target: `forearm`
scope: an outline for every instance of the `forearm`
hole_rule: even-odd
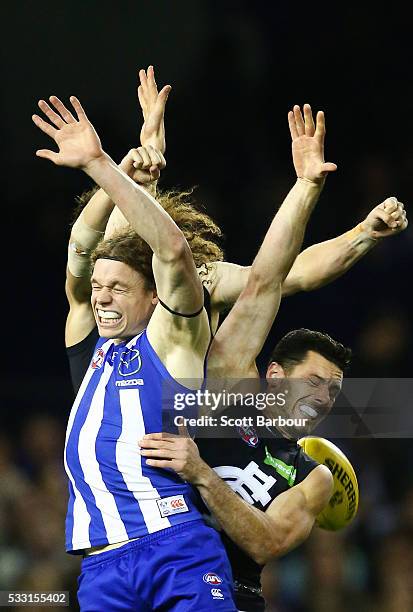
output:
[[[307,222],[322,190],[322,184],[310,182],[303,179],[298,179],[279,209],[268,231],[258,254],[251,268],[251,274],[256,275],[264,282],[275,285],[284,281],[301,247]]]
[[[104,191],[100,187],[93,195],[82,210],[81,215],[84,222],[93,230],[101,232],[105,232],[106,226],[115,206],[113,202]]]
[[[209,508],[229,537],[252,558],[259,564],[264,565],[268,560],[277,556],[282,549],[285,535],[289,530],[286,525],[286,521],[280,522],[279,529],[266,514],[244,501],[210,468],[205,463],[205,467],[200,474],[199,479],[196,485]]]
[[[130,229],[130,225],[124,215],[121,211],[117,206],[113,205],[113,209],[108,220],[105,231],[104,238],[107,239],[111,238],[117,234],[126,231]],[[154,197],[156,197],[156,183],[153,183],[145,185],[141,185],[144,189]]]
[[[124,215],[116,205],[114,208],[109,218],[106,228],[104,236],[105,240],[111,238],[117,234],[126,231],[130,228],[129,222],[127,220]]]
[[[110,157],[105,154],[84,168],[87,173],[106,193],[119,209],[133,229],[147,242],[155,254],[161,260],[167,260],[173,258],[182,246],[183,242],[182,234],[176,225],[165,211],[146,190],[132,181],[113,161]]]
[[[72,227],[69,241],[68,254],[68,268],[73,278],[68,277],[70,287],[72,292],[76,292],[78,288],[76,279],[89,279],[90,273],[90,263],[89,258],[90,254],[103,237],[106,225],[113,209],[114,205],[102,189],[95,192],[81,212],[79,216]],[[81,286],[82,296],[84,292]]]
[[[299,291],[308,291],[317,289],[331,282],[345,273],[377,244],[378,240],[372,239],[364,229],[361,223],[351,230],[333,239],[311,246],[298,255],[282,287],[282,296],[290,295]]]

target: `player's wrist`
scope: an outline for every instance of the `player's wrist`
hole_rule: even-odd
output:
[[[192,478],[192,484],[196,486],[200,491],[200,492],[205,494],[209,491],[213,489],[216,483],[216,479],[219,478],[216,474],[213,469],[209,466],[200,458],[193,480]]]
[[[307,187],[315,189],[320,190],[322,189],[325,183],[325,177],[319,178],[321,179],[308,178],[304,176],[297,176],[297,183]]]
[[[148,193],[154,197],[155,197],[157,193],[157,189],[158,179],[148,183],[142,184],[140,184]]]
[[[102,150],[101,154],[92,157],[84,163],[81,167],[82,170],[92,178],[100,173],[104,169],[113,163],[110,157]]]
[[[365,221],[360,223],[346,233],[346,237],[349,242],[358,245],[363,245],[370,248],[376,245],[381,239],[381,238],[374,236],[374,230],[371,229]]]

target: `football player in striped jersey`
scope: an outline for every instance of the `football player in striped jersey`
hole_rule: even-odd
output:
[[[84,307],[71,311],[78,321],[68,321],[70,331],[66,341],[79,343],[96,324],[99,335],[95,344],[94,354],[78,392],[68,422],[64,458],[69,481],[69,500],[66,524],[66,546],[68,552],[84,555],[78,595],[81,610],[161,610],[185,611],[189,609],[234,611],[230,565],[218,533],[204,522],[192,487],[170,471],[161,471],[146,465],[139,453],[137,441],[143,434],[161,430],[165,385],[170,392],[186,393],[201,386],[204,378],[205,358],[210,339],[210,326],[204,303],[203,288],[188,244],[180,229],[150,194],[128,177],[103,150],[98,136],[77,97],[70,97],[74,114],[56,96],[50,96],[50,105],[43,99],[38,104],[48,121],[33,115],[35,125],[57,143],[58,152],[41,148],[35,154],[56,164],[81,169],[97,183],[118,207],[140,239],[148,244],[153,254],[151,270],[121,240],[96,250],[92,274],[91,306],[80,300]],[[76,228],[79,241],[73,245],[73,258],[69,252],[68,277],[74,284],[83,247],[89,238],[91,228],[84,223]],[[155,150],[147,149],[154,172],[163,159]],[[67,293],[73,300],[77,299],[70,288]],[[187,387],[178,379],[190,379]]]

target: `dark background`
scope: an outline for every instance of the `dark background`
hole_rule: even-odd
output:
[[[138,68],[154,64],[159,85],[170,83],[173,87],[167,106],[167,168],[161,181],[164,187],[200,185],[196,197],[224,229],[226,260],[249,265],[275,212],[294,180],[286,112],[295,104],[311,103],[314,110],[324,109],[327,123],[326,160],[338,163],[338,172],[330,178],[307,230],[305,246],[336,236],[360,222],[370,209],[393,194],[410,207],[413,167],[411,109],[412,98],[410,21],[396,3],[370,6],[362,4],[182,0],[152,4],[137,2],[18,2],[3,5],[1,115],[3,210],[6,221],[2,234],[3,267],[1,277],[3,311],[2,425],[0,437],[0,477],[11,470],[21,485],[0,485],[0,501],[20,489],[35,484],[44,497],[33,502],[43,520],[32,528],[36,532],[51,508],[42,506],[46,494],[64,499],[64,485],[56,485],[63,428],[72,400],[62,336],[67,309],[63,292],[68,228],[75,197],[91,185],[86,175],[35,158],[35,149],[49,147],[51,142],[30,121],[39,99],[54,94],[66,101],[72,93],[81,99],[107,150],[117,161],[138,142],[141,120],[136,94]],[[405,532],[413,529],[413,489],[407,489],[413,466],[410,442],[394,440],[367,446],[354,442],[352,458],[365,485],[360,523],[346,536],[335,536],[337,558],[314,570],[311,546],[322,546],[314,556],[323,560],[332,547],[321,538],[289,561],[294,566],[284,581],[272,575],[274,610],[340,610],[326,595],[312,605],[304,600],[313,587],[302,577],[303,600],[291,600],[298,562],[322,581],[329,574],[326,591],[341,588],[362,598],[353,609],[389,610],[397,599],[399,611],[413,610],[413,595],[401,581],[388,585],[381,572],[381,558],[406,568]],[[353,348],[355,355],[351,376],[410,377],[412,372],[412,320],[411,269],[413,262],[413,233],[410,227],[404,234],[384,241],[342,279],[316,292],[297,295],[284,301],[260,364],[278,338],[290,329],[303,326],[327,332]],[[21,560],[21,570],[9,575],[0,563],[1,586],[25,584],[30,579],[37,589],[52,567],[33,578],[28,571],[28,558],[50,558],[18,531],[30,514],[25,503],[16,524],[0,523],[0,550]],[[331,576],[325,568],[348,563],[357,579],[344,567],[340,575]],[[50,458],[56,456],[56,474],[43,475]],[[56,535],[62,530],[56,513],[49,516],[49,526],[56,517]],[[368,517],[373,509],[376,523],[372,535]],[[386,599],[386,592],[400,593],[398,597]]]

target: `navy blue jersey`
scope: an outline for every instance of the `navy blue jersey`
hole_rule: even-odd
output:
[[[208,438],[198,438],[197,443],[201,456],[216,472],[243,500],[264,512],[277,496],[303,480],[319,464],[305,454],[296,441],[283,438],[276,432],[266,431],[265,437],[261,437],[253,427],[240,428],[234,428],[234,437],[214,439]],[[221,536],[231,563],[234,580],[236,600],[239,609],[245,611],[263,611],[265,604],[261,595],[260,576],[262,568],[256,563],[222,531]],[[225,410],[222,414],[231,417],[243,416],[237,406]]]

